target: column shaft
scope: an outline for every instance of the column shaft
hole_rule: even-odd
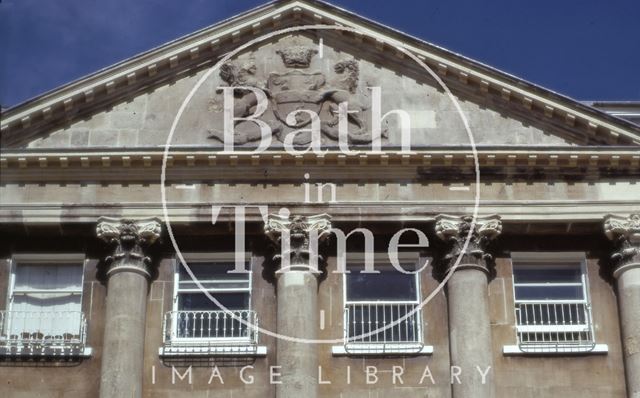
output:
[[[144,337],[148,283],[147,278],[141,274],[130,272],[119,272],[112,276],[108,282],[108,289],[106,301],[107,308],[106,313],[101,375],[100,398],[138,398],[142,396]]]
[[[626,270],[619,275],[617,282],[618,298],[623,347],[623,353],[625,364],[625,370],[628,392],[628,396],[632,398],[640,398],[640,264],[637,267]]]
[[[478,269],[469,268],[457,270],[452,276],[447,284],[451,365],[460,367],[460,385],[454,380],[452,387],[454,398],[494,398],[493,367],[493,360],[488,298],[488,284],[486,272]],[[478,368],[484,373],[490,367],[484,385]]]
[[[640,214],[633,214],[625,216],[608,215],[604,221],[604,233],[613,242],[614,248],[610,260],[613,272],[613,276],[617,281],[617,291],[624,360],[625,364],[625,372],[628,397],[633,398],[640,398]]]
[[[295,271],[291,270],[278,275],[277,286],[277,329],[279,334],[304,339],[316,339],[318,323],[317,296],[318,285],[317,276],[307,271]],[[276,397],[281,398],[292,398],[296,397],[317,398],[317,379],[318,369],[317,348],[316,344],[305,342],[295,342],[280,338],[277,342],[277,357],[278,365],[281,366],[282,384],[276,385]]]
[[[276,385],[276,398],[316,398],[318,391],[318,367],[317,344],[309,341],[317,339],[318,317],[318,278],[322,259],[318,252],[318,243],[329,235],[331,228],[330,217],[325,214],[306,217],[271,214],[265,225],[265,233],[275,244],[277,248],[274,260],[280,263],[280,268],[275,275],[277,279],[277,329],[280,336],[277,341],[276,355],[278,364],[281,368],[281,383]],[[290,338],[305,339],[302,341],[291,341]]]

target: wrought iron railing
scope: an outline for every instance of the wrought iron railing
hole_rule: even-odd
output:
[[[231,310],[229,311],[170,311],[165,314],[163,322],[163,348],[161,348],[161,355],[173,352],[187,352],[205,354],[230,352],[249,353],[257,349],[258,339],[258,318],[256,312],[251,310]]]
[[[83,313],[79,311],[0,311],[0,355],[5,356],[69,356],[84,355],[87,335],[87,322]]]
[[[421,312],[416,303],[394,302],[364,302],[360,303],[346,303],[344,315],[345,338],[345,351],[352,353],[367,353],[420,352],[424,346],[422,336],[422,327]]]
[[[525,352],[573,352],[583,352],[592,350],[595,346],[590,308],[589,304],[583,301],[529,301],[516,303],[516,314],[518,341],[521,350]]]

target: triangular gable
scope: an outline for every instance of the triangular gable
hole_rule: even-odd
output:
[[[223,55],[240,44],[268,32],[292,26],[321,24],[350,27],[368,33],[364,35],[342,32],[343,39],[357,44],[373,46],[387,57],[401,59],[404,55],[395,48],[399,46],[411,52],[439,74],[446,84],[461,93],[465,93],[495,107],[500,113],[531,121],[543,120],[553,132],[569,143],[584,145],[640,145],[640,127],[583,104],[436,46],[378,24],[326,3],[311,0],[297,1],[286,0],[270,3],[122,62],[52,91],[3,112],[1,131],[2,147],[21,147],[43,134],[89,117],[120,102],[134,98],[139,94],[210,67]]]

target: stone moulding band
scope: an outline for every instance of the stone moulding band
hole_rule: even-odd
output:
[[[613,278],[617,279],[625,272],[634,269],[640,269],[640,263],[631,263],[633,264],[629,264],[618,267],[613,273]]]
[[[121,272],[132,272],[137,273],[149,279],[151,276],[150,272],[145,268],[134,266],[120,265],[118,266],[114,266],[109,268],[106,273],[107,278],[109,278],[115,274]]]

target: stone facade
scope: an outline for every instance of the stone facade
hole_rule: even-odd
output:
[[[1,397],[140,397],[301,397],[634,397],[640,394],[638,220],[640,127],[348,13],[316,1],[279,1],[202,31],[7,111],[3,117],[0,192],[0,307],[3,322],[11,315],[16,263],[47,262],[69,252],[82,258],[81,309],[87,321],[85,352],[46,357],[16,348],[0,351]],[[416,278],[418,298],[431,298],[419,311],[421,345],[416,351],[352,352],[344,342],[346,282],[337,269],[368,249],[386,261],[390,242],[405,244],[401,254],[427,262]],[[167,354],[168,315],[176,306],[182,262],[191,258],[228,258],[229,253],[247,253],[250,309],[260,317],[256,344],[243,353],[206,344]],[[581,258],[594,345],[575,351],[525,351],[517,327],[514,268],[523,252],[534,258]],[[259,106],[257,90],[264,90],[269,103],[259,120],[270,129],[268,150],[258,151],[262,132],[253,121],[235,120],[234,152],[224,151],[224,92],[233,88],[234,106],[226,110],[237,118],[249,118]],[[405,151],[399,115],[386,116],[374,135],[373,87],[381,87],[382,113],[404,109],[410,117],[411,151]],[[349,103],[347,149],[338,137],[340,103]],[[319,138],[309,132],[294,133],[315,123],[309,114],[287,115],[298,109],[311,109],[319,115]],[[409,247],[408,238],[396,236],[401,229],[422,232],[429,244]],[[281,29],[289,30],[251,45],[217,65],[224,55],[258,37]],[[351,30],[295,30],[320,19],[325,25],[356,29]],[[180,106],[200,79],[201,83],[169,136]],[[372,232],[371,248],[358,230],[365,228]],[[470,136],[452,98],[456,99],[469,125]],[[301,152],[318,138],[321,147]],[[285,150],[288,138],[298,153]],[[322,341],[318,344],[302,343],[301,338]],[[426,72],[413,57],[431,68]],[[339,254],[342,242],[349,255]],[[5,328],[1,338],[12,339]]]

